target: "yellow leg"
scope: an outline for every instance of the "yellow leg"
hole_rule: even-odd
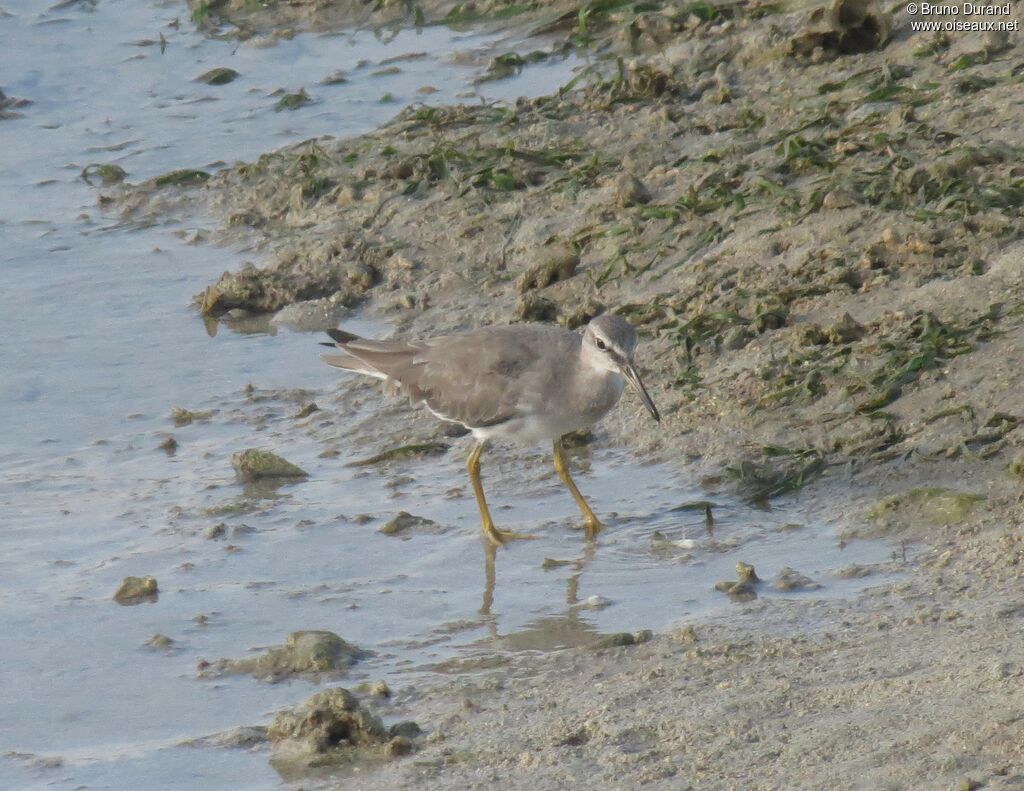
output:
[[[604,527],[600,521],[593,512],[575,484],[571,476],[563,454],[561,439],[554,440],[553,447],[554,466],[561,480],[569,490],[584,517],[584,523],[588,539],[592,539]]]
[[[509,540],[536,538],[535,536],[499,530],[493,524],[485,498],[480,475],[480,457],[485,446],[484,442],[478,442],[474,447],[467,460],[467,468],[480,512],[482,532],[491,544],[499,547]]]

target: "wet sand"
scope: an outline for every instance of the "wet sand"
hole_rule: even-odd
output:
[[[604,424],[602,439],[730,485],[741,496],[767,497],[796,488],[841,535],[884,537],[896,543],[909,574],[846,601],[759,600],[637,646],[518,657],[509,666],[398,695],[396,709],[432,726],[418,755],[343,784],[362,788],[558,788],[597,784],[662,788],[1021,788],[1020,649],[1021,480],[1007,470],[1021,446],[1021,278],[1019,134],[1022,118],[1012,67],[1022,50],[965,33],[927,53],[898,18],[894,39],[879,53],[787,57],[788,41],[799,36],[801,13],[757,19],[738,11],[735,18],[673,23],[663,40],[654,15],[640,17],[639,56],[572,92],[500,107],[407,111],[375,134],[285,152],[273,165],[223,171],[197,195],[225,220],[224,239],[256,235],[268,249],[267,272],[284,290],[275,292],[259,274],[241,283],[227,276],[199,298],[212,316],[244,302],[239,289],[252,288],[272,311],[299,295],[287,289],[340,266],[341,278],[318,286],[413,336],[524,318],[550,318],[575,326],[604,305],[624,311],[645,333],[642,362],[667,420],[652,426],[630,398]],[[300,160],[330,185],[321,196],[307,197]],[[565,279],[531,274],[538,263],[571,259]],[[151,197],[142,190],[127,198],[144,217]],[[432,431],[417,420],[405,433],[418,440]]]
[[[190,216],[197,206],[220,220],[212,239],[258,247],[263,268],[225,276],[197,294],[197,309],[227,325],[310,298],[331,300],[400,334],[431,334],[497,321],[550,318],[574,327],[604,306],[623,310],[644,332],[641,365],[666,420],[656,427],[629,396],[596,432],[595,445],[619,449],[611,472],[646,461],[703,484],[698,496],[794,506],[844,545],[883,541],[891,560],[848,598],[761,596],[712,614],[685,614],[661,599],[644,602],[667,626],[636,646],[512,652],[495,664],[452,661],[442,682],[418,678],[375,706],[390,720],[413,718],[426,730],[413,754],[340,779],[295,780],[304,787],[407,788],[646,786],[654,788],[1016,788],[1024,786],[1021,712],[1021,480],[1023,312],[1019,76],[1020,46],[965,33],[947,41],[912,35],[897,17],[892,40],[878,53],[790,55],[806,14],[756,14],[741,10],[703,20],[686,15],[642,15],[625,29],[618,17],[594,26],[594,37],[629,60],[605,62],[571,91],[505,106],[413,108],[367,136],[296,145],[252,164],[223,169],[196,189],[143,184],[115,194],[131,221]],[[317,448],[339,447],[336,421],[345,415],[345,459],[370,456],[384,448],[445,439],[429,416],[413,415],[366,384],[345,379],[331,398],[332,419],[292,428],[281,414],[261,417],[279,437],[300,437]],[[665,515],[665,492],[643,506],[641,533],[613,523],[594,553],[634,550]],[[496,485],[542,492],[539,472],[508,472],[509,464],[540,468],[540,455],[498,451]],[[502,569],[526,554],[517,546],[498,556],[498,596]],[[506,526],[518,527],[520,504],[499,513]],[[740,554],[757,565],[756,544],[740,544]],[[455,481],[459,446],[443,462]],[[550,527],[571,537],[568,515]],[[615,627],[635,633],[650,621]]]

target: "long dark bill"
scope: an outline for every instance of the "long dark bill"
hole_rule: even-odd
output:
[[[644,405],[655,420],[660,422],[660,415],[653,401],[647,391],[639,375],[633,365],[627,362],[621,365],[621,372],[628,382],[639,394]]]

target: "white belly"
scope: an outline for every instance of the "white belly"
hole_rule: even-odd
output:
[[[523,444],[530,444],[545,440],[557,439],[571,432],[587,428],[601,419],[619,400],[625,383],[622,377],[614,375],[593,380],[591,391],[582,398],[569,398],[564,402],[564,408],[554,408],[556,404],[546,403],[530,410],[525,410],[523,415],[495,426],[472,428],[473,436],[480,441],[495,439],[507,440]]]

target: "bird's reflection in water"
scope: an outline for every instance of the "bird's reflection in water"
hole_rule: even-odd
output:
[[[502,648],[513,651],[532,650],[551,650],[561,648],[590,645],[600,636],[597,628],[580,615],[579,587],[582,575],[593,559],[596,551],[594,542],[586,542],[581,556],[570,564],[574,570],[566,582],[566,611],[562,614],[542,617],[509,634],[503,635],[498,632],[497,616],[492,611],[497,581],[497,547],[487,544],[484,549],[484,577],[485,581],[482,604],[479,613],[487,619],[490,640],[499,642]]]

